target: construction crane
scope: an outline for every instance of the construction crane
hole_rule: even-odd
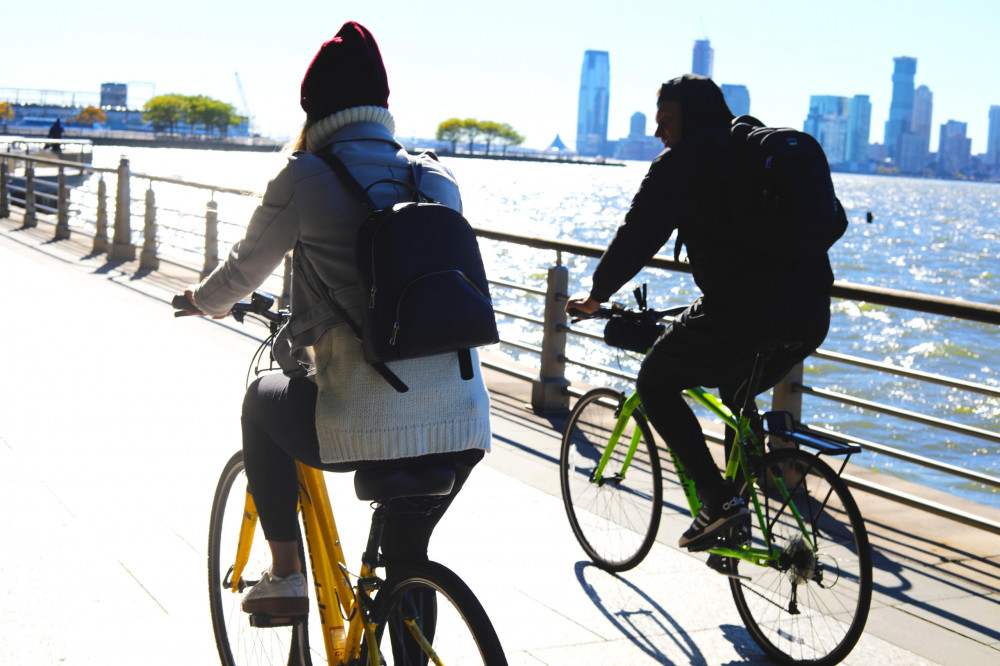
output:
[[[247,119],[248,125],[248,131],[251,136],[255,136],[255,124],[254,119],[251,114],[243,86],[238,72],[235,72],[235,78],[238,91],[242,102],[243,108],[242,110]]]

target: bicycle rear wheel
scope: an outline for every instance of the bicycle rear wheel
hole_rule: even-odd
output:
[[[662,503],[661,465],[653,436],[644,418],[637,409],[629,418],[599,482],[593,480],[595,470],[609,442],[618,418],[617,409],[623,394],[613,389],[599,388],[589,392],[579,399],[568,419],[562,442],[560,458],[560,485],[565,508],[574,534],[587,555],[602,569],[618,572],[633,568],[641,562],[652,547],[660,522]],[[625,474],[620,473],[634,433],[639,435],[638,447]]]
[[[465,583],[454,573],[442,565],[431,561],[410,565],[396,572],[382,585],[375,599],[376,636],[382,664],[386,666],[421,666],[431,663],[506,666],[507,661],[496,633],[483,607]],[[364,642],[359,664],[368,664],[368,644]]]
[[[739,612],[753,638],[767,654],[780,663],[836,664],[843,660],[855,646],[866,624],[872,593],[872,562],[867,532],[856,504],[842,479],[824,462],[814,455],[794,449],[776,449],[764,457],[757,483],[762,512],[771,532],[771,548],[780,550],[780,562],[769,567],[760,567],[736,560],[736,571],[751,580],[730,579],[731,589]],[[753,529],[753,546],[766,548],[759,530]],[[779,478],[792,496],[788,503],[778,489]],[[791,509],[796,508],[807,528],[802,530]]]
[[[266,628],[251,628],[248,615],[241,610],[242,591],[256,583],[260,574],[270,564],[270,553],[258,521],[249,558],[240,581],[232,581],[231,576],[246,497],[246,481],[242,452],[238,452],[227,463],[220,478],[213,502],[209,532],[208,567],[210,605],[213,628],[221,661],[226,666],[252,666],[281,665],[310,666],[311,662],[308,647],[308,630],[305,622],[286,627]]]

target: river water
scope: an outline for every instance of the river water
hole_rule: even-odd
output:
[[[1000,305],[1000,188],[993,184],[834,174],[834,183],[852,224],[829,254],[838,280]],[[461,185],[466,216],[475,225],[528,235],[606,245],[624,214],[648,165],[631,162],[622,167],[444,158]],[[834,301],[831,330],[823,349],[999,387],[1000,343],[997,327],[855,302]],[[1000,433],[1000,400],[812,359],[807,363],[805,383]],[[1000,452],[994,444],[978,438],[950,433],[805,395],[802,420],[814,425],[827,426],[966,468],[1000,475]],[[128,155],[132,171],[260,192],[285,159],[280,155],[234,152],[99,147],[94,150],[94,166],[115,167],[121,154]],[[555,262],[555,253],[486,242],[483,249],[490,276],[538,286],[544,283],[547,268]],[[865,454],[856,461],[877,470],[916,481],[1000,508],[1000,492],[874,454]],[[644,270],[634,283],[648,282],[652,304],[664,307],[688,303],[699,293],[688,275]],[[572,338],[568,356],[636,371],[638,360],[598,343]],[[596,260],[565,256],[572,292],[586,292]],[[236,223],[228,233],[235,239],[253,204],[218,198],[221,218]],[[542,314],[537,298],[497,288],[494,300]],[[517,322],[502,321],[502,335],[538,344],[541,334]],[[573,379],[589,379],[588,372],[570,366],[567,372]],[[207,196],[198,192],[190,210],[202,210]],[[537,364],[536,357],[510,352],[511,357]],[[630,287],[616,298],[631,303]],[[158,206],[164,206],[160,186],[156,186]],[[662,252],[671,253],[672,240]],[[874,222],[865,222],[870,210]]]

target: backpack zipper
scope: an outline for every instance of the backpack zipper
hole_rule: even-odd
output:
[[[400,307],[405,298],[407,291],[416,283],[426,278],[438,275],[453,273],[457,273],[462,279],[466,283],[479,295],[489,302],[492,302],[487,294],[461,270],[453,269],[448,270],[438,271],[422,275],[409,282],[400,294],[396,307],[395,319],[389,342],[390,346],[395,346],[400,328]]]

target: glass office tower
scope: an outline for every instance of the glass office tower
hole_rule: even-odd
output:
[[[868,95],[856,95],[848,102],[847,119],[847,137],[845,149],[845,161],[851,165],[853,170],[860,170],[868,161],[869,140],[870,136],[871,102]]]
[[[1000,106],[991,106],[989,110],[989,118],[987,148],[986,154],[987,164],[995,166],[1000,165]]]
[[[750,96],[747,87],[743,85],[729,84],[720,85],[724,98],[732,113],[736,116],[746,115],[750,114]]]
[[[910,130],[912,118],[914,99],[914,79],[917,62],[916,58],[908,57],[894,57],[895,66],[892,78],[893,84],[893,89],[888,119],[885,124],[884,142],[888,157],[896,158],[896,145],[899,135]]]
[[[694,44],[692,63],[692,73],[704,76],[711,78],[713,73],[714,51],[710,45],[710,40],[706,39],[704,40],[696,40]]]
[[[607,141],[609,102],[609,53],[605,51],[586,50],[584,57],[580,83],[576,147],[577,152],[581,155],[590,156],[604,155]]]

